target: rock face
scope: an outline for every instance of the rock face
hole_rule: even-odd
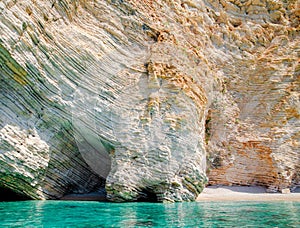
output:
[[[300,156],[299,147],[300,131],[299,20],[300,14],[298,1],[251,0],[247,1],[179,1],[98,1],[68,0],[50,1],[1,1],[0,6],[0,160],[0,186],[34,199],[48,199],[59,198],[68,193],[86,193],[97,190],[105,185],[108,199],[115,201],[130,201],[148,199],[162,201],[185,201],[194,200],[206,184],[208,175],[210,184],[264,185],[275,191],[300,184]]]

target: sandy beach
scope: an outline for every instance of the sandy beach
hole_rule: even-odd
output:
[[[295,201],[300,202],[300,189],[298,188],[293,192],[285,194],[281,193],[266,193],[266,188],[262,187],[258,187],[236,186],[209,186],[204,189],[197,199],[197,201]]]

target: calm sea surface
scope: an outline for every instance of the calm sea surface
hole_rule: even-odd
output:
[[[0,227],[300,227],[300,202],[228,202],[202,202],[180,203],[169,204],[151,203],[116,203],[64,201],[24,201],[20,202],[0,202]]]

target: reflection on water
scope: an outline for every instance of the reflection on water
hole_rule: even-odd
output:
[[[23,201],[21,202],[0,202],[0,227],[106,227],[222,227],[226,226],[231,227],[243,227],[247,226],[260,227],[300,227],[300,202],[282,202],[278,203],[254,202],[203,202],[181,203],[168,204],[150,203],[118,203],[55,201]]]

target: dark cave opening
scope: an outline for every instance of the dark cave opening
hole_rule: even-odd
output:
[[[209,140],[210,140],[211,134],[211,129],[212,125],[211,120],[212,115],[211,110],[208,110],[208,111],[205,122],[205,141],[207,145]]]
[[[0,202],[7,201],[20,201],[29,200],[31,199],[21,194],[17,193],[10,189],[4,187],[0,187]]]
[[[140,193],[139,197],[137,201],[138,202],[158,202],[158,199],[156,194],[152,191],[148,189],[143,189]]]

